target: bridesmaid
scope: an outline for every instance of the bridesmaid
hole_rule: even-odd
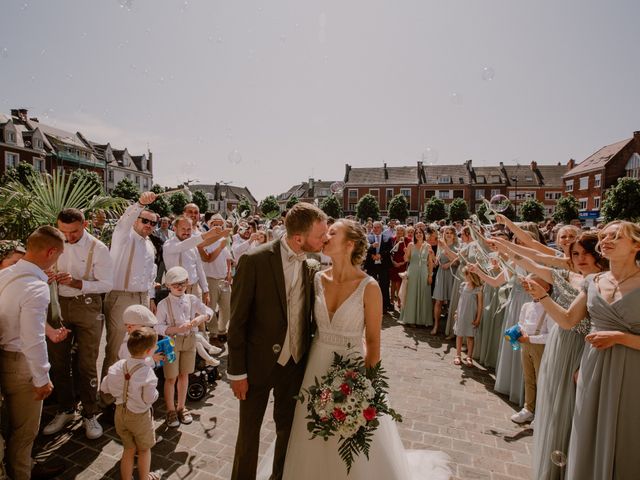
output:
[[[568,309],[562,308],[532,283],[526,283],[525,288],[540,302],[559,325],[566,329],[572,328],[589,314],[592,324],[591,333],[586,336],[587,343],[581,361],[577,384],[576,402],[569,449],[566,480],[635,479],[640,477],[640,463],[637,451],[638,426],[640,421],[638,373],[640,369],[640,271],[638,264],[640,254],[640,225],[624,221],[614,221],[606,225],[598,235],[600,252],[610,263],[610,271],[588,277],[582,290]]]
[[[408,245],[405,252],[405,260],[408,264],[408,280],[406,298],[399,319],[399,323],[414,326],[429,326],[433,325],[431,291],[429,286],[432,282],[433,258],[429,244],[425,240],[425,232],[420,228],[415,228],[413,242]]]
[[[398,225],[396,228],[396,234],[394,240],[394,246],[391,251],[392,257],[392,265],[389,276],[390,276],[391,290],[390,294],[392,303],[397,302],[398,309],[402,310],[402,305],[399,295],[398,295],[402,279],[399,274],[405,272],[407,268],[407,264],[404,258],[405,248],[411,242],[406,236],[406,228],[402,225]]]
[[[452,252],[457,252],[458,246],[458,238],[454,227],[444,227],[444,239],[439,243],[441,247],[438,253],[438,260],[439,268],[437,273],[433,295],[435,302],[433,313],[434,321],[434,326],[431,332],[432,335],[436,335],[438,331],[440,318],[442,310],[443,303],[450,301],[453,289],[454,276],[453,275],[453,265],[454,261],[450,260],[444,251],[443,245],[447,245]]]
[[[434,256],[434,259],[437,258],[439,240],[438,235],[438,231],[431,225],[426,225],[425,230],[425,234],[427,238],[427,243],[431,246],[431,250]],[[436,279],[438,269],[438,265],[436,261],[434,261],[434,266],[433,275]],[[435,282],[431,282],[431,292],[433,298],[433,294],[435,287]]]

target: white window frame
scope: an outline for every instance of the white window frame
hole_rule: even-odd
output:
[[[499,189],[491,189],[491,197],[493,197],[493,196],[501,194],[501,190]]]
[[[600,188],[601,186],[601,174],[596,174],[594,177],[594,188]]]
[[[565,191],[568,192],[573,192],[574,182],[574,181],[572,178],[571,180],[567,180],[565,186]]]
[[[357,200],[358,196],[358,189],[349,189],[348,194],[348,198],[351,199],[353,198]],[[354,193],[354,195],[351,194]]]
[[[579,178],[579,190],[588,190],[589,186],[589,176],[584,176]]]
[[[484,197],[485,199],[485,189],[476,189],[475,192],[475,200],[477,201],[481,201]]]
[[[17,167],[20,162],[20,157],[19,153],[11,152],[5,152],[5,170],[9,168],[16,167]],[[10,162],[10,157],[15,159],[15,161]]]
[[[442,200],[449,200],[453,198],[453,195],[451,190],[437,190],[436,193],[438,198]]]
[[[593,210],[600,210],[601,206],[601,197],[599,196],[595,196],[597,197],[593,197],[593,201],[594,205]]]
[[[438,177],[438,184],[448,184],[452,183],[452,181],[451,176],[445,175],[443,175]]]
[[[33,163],[35,170],[42,173],[46,172],[46,164],[45,159],[36,157],[34,158],[33,159]]]
[[[584,211],[588,210],[588,197],[583,197],[578,199],[579,205],[579,211]]]
[[[554,191],[546,191],[545,194],[545,200],[556,200],[562,197],[562,192]]]
[[[404,196],[409,204],[410,206],[411,202],[411,189],[409,188],[400,188],[400,194]]]

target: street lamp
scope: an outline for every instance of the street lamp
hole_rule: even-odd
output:
[[[515,214],[517,217],[517,210],[518,190],[518,179],[517,175],[512,177],[511,178],[511,182],[512,180],[515,184],[515,189],[514,206]]]

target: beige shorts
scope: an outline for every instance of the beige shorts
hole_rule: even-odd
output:
[[[165,363],[163,366],[164,375],[166,379],[172,379],[178,377],[179,374],[189,374],[193,373],[195,369],[196,349],[196,342],[195,333],[192,332],[188,335],[176,335],[174,339],[175,345],[175,361],[171,363]]]
[[[151,409],[143,413],[134,413],[124,407],[125,406],[121,404],[116,406],[115,419],[115,427],[125,449],[136,448],[140,450],[144,450],[149,449],[154,446],[156,442],[152,411]]]

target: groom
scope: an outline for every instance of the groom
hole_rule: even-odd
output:
[[[286,234],[282,238],[263,245],[243,255],[238,265],[231,296],[231,317],[228,334],[229,353],[227,374],[234,394],[240,401],[240,420],[231,480],[253,480],[256,475],[261,425],[271,389],[275,400],[273,413],[277,435],[271,480],[278,480],[282,478],[285,456],[296,404],[294,396],[298,394],[303,378],[312,329],[313,281],[314,271],[307,265],[305,252],[320,252],[327,238],[327,217],[321,210],[308,203],[300,202],[289,211],[285,220]]]

